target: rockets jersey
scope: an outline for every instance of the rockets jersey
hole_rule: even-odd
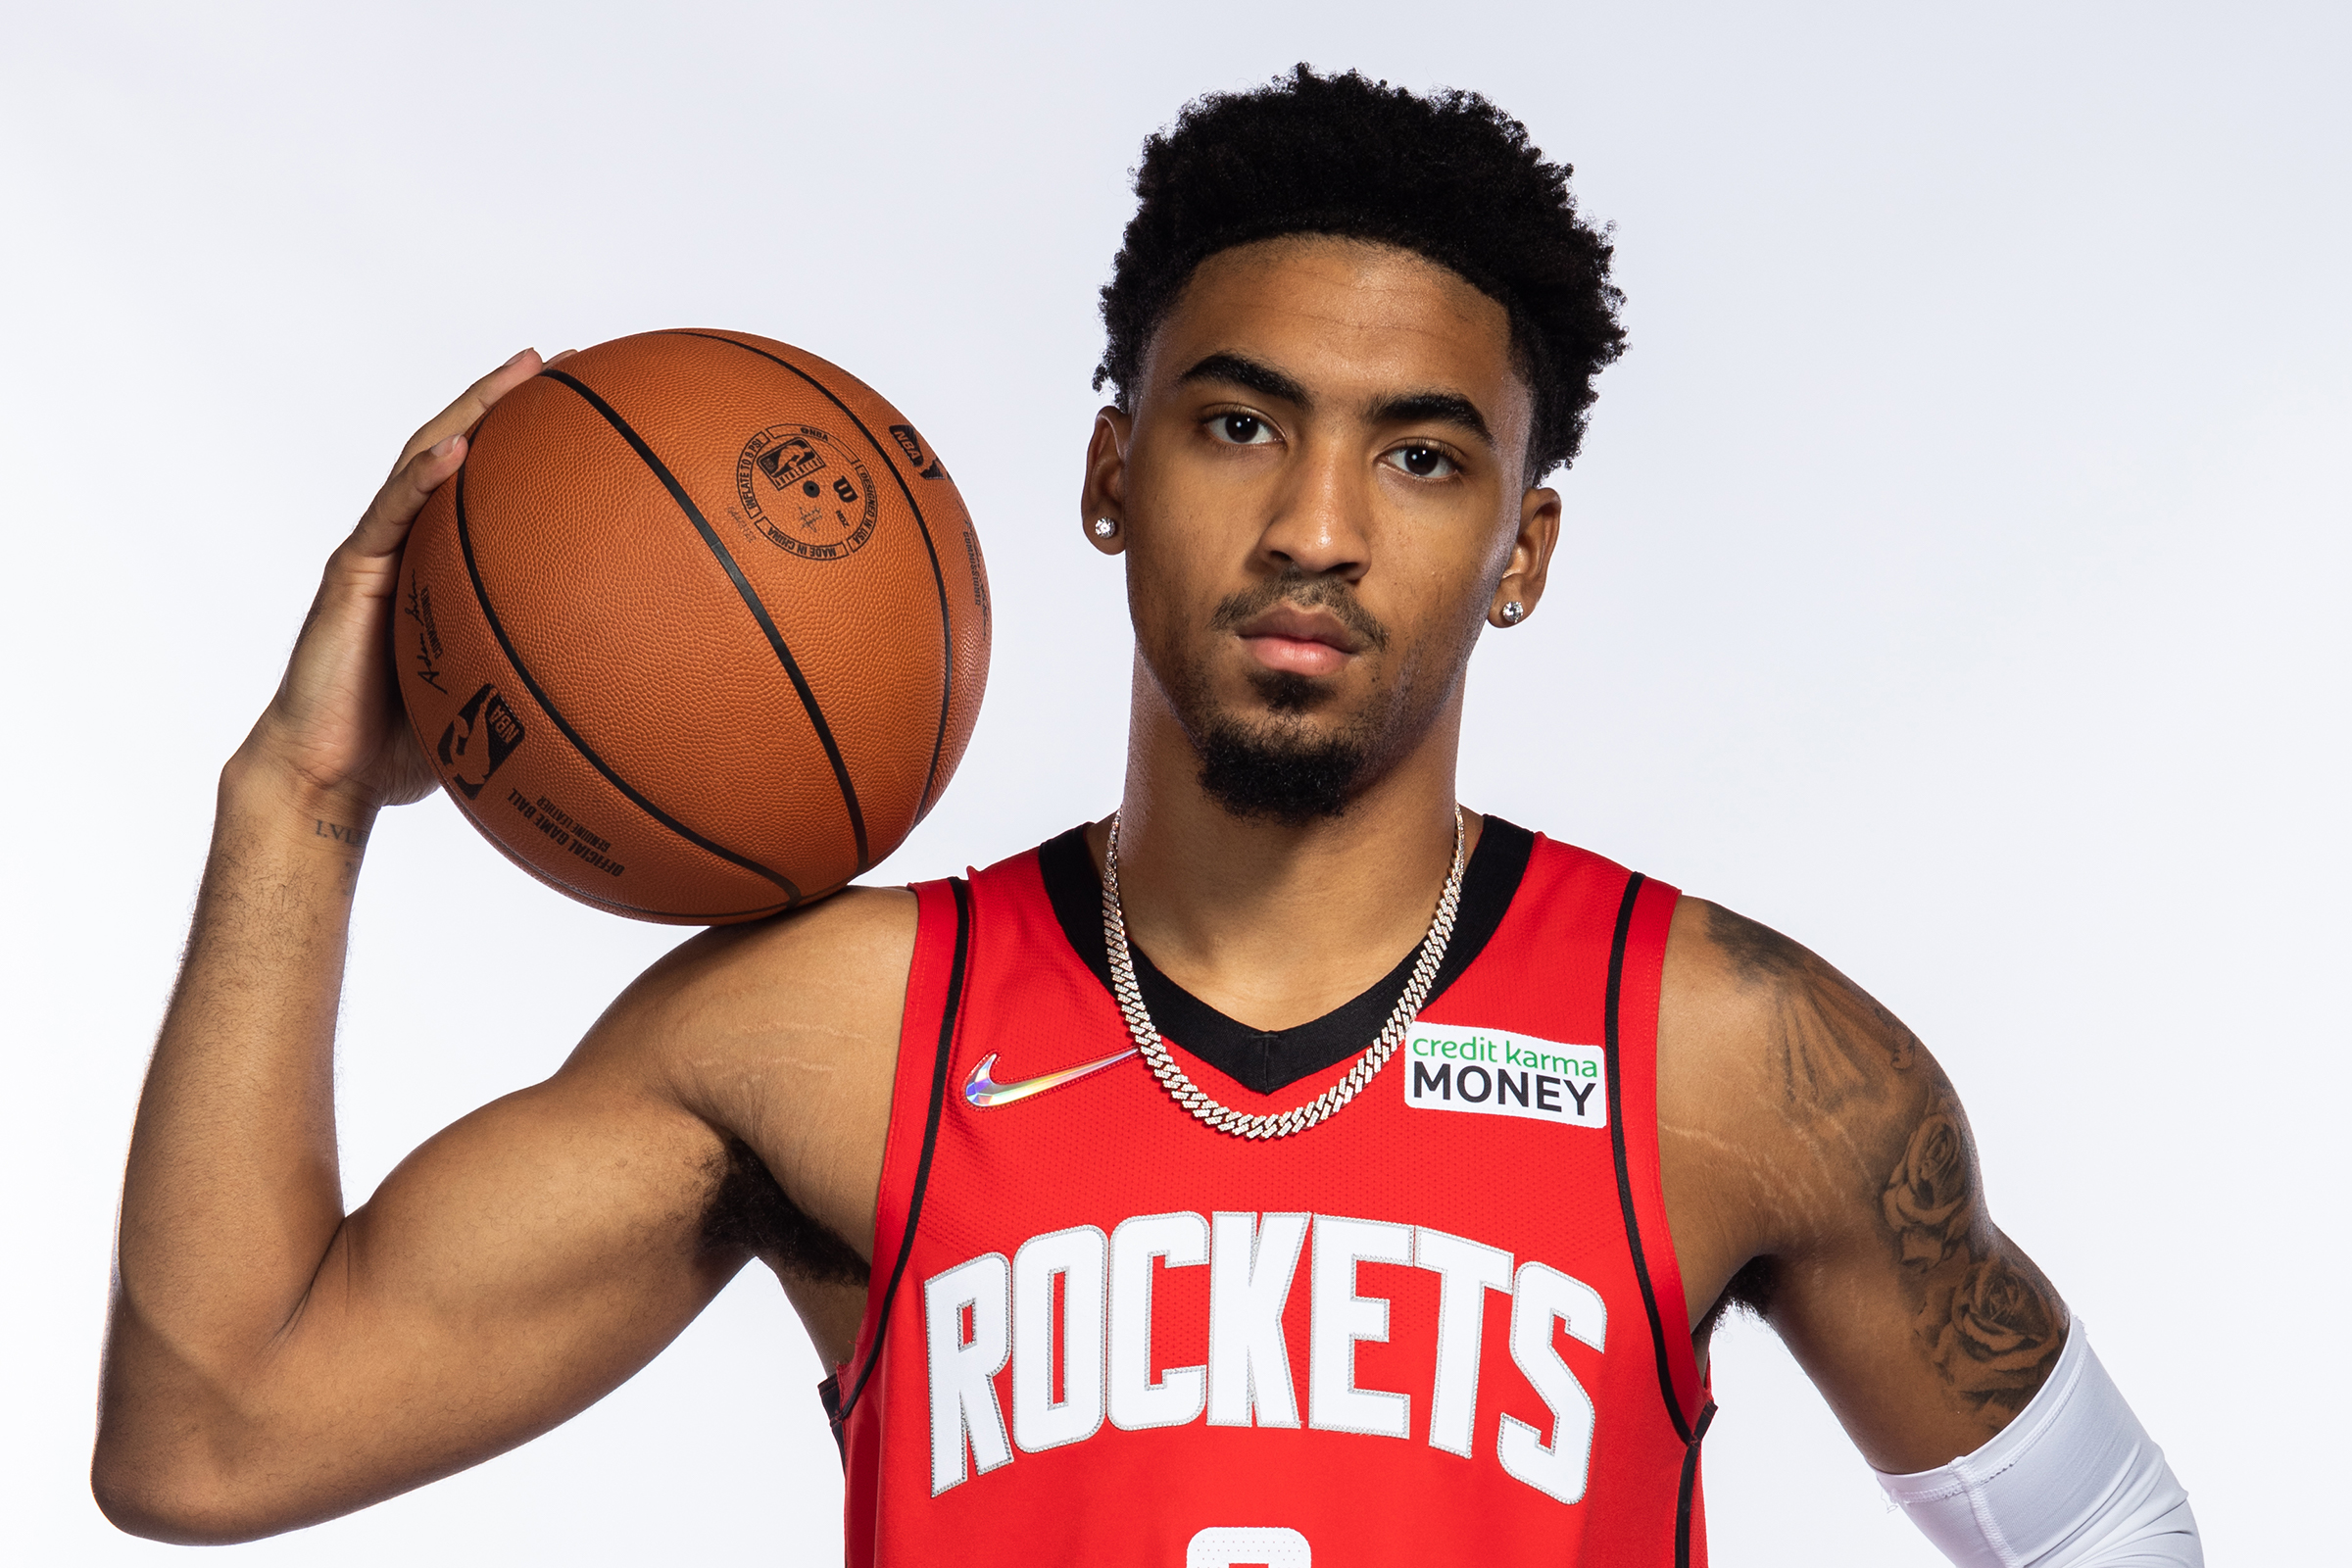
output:
[[[880,1191],[869,1299],[853,1354],[821,1390],[845,1454],[850,1563],[1300,1568],[1439,1563],[1703,1564],[1697,1445],[1713,1412],[1697,1370],[1659,1182],[1654,1058],[1663,954],[1676,891],[1490,816],[1466,870],[1455,932],[1427,1001],[1398,1050],[1351,1102],[1304,1132],[1256,1142],[1212,1129],[1176,1103],[1137,1054],[1109,984],[1098,872],[1077,830],[963,879],[923,884]],[[1297,1031],[1254,1032],[1184,993],[1136,953],[1142,994],[1177,1063],[1222,1104],[1259,1114],[1299,1106],[1347,1074],[1404,991],[1413,956],[1357,1001]]]

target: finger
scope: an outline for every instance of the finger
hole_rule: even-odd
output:
[[[388,556],[401,549],[412,523],[435,489],[458,470],[465,459],[466,444],[464,434],[452,433],[408,459],[389,478],[363,514],[349,541],[351,548],[361,556]]]
[[[566,349],[559,352],[545,361],[545,366],[551,368],[562,364],[575,356],[579,351],[575,349]]]
[[[394,466],[395,475],[420,453],[453,434],[459,434],[470,428],[501,397],[544,368],[544,364],[534,349],[525,348],[470,386],[460,398],[414,433]]]

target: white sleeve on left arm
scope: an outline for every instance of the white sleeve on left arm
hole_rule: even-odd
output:
[[[2022,1412],[1984,1446],[1936,1470],[1905,1476],[1878,1475],[1881,1486],[1931,1541],[1961,1568],[2203,1568],[2201,1545],[2185,1494],[2089,1348],[2082,1323],[2076,1319],[2052,1375]]]

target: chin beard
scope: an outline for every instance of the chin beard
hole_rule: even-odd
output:
[[[1320,738],[1309,738],[1279,722],[1248,723],[1217,713],[1195,730],[1195,742],[1201,763],[1199,779],[1203,790],[1229,812],[1241,817],[1269,817],[1292,826],[1344,814],[1370,770],[1374,752],[1360,723]],[[1302,713],[1315,707],[1320,694],[1311,680],[1295,674],[1268,672],[1252,681],[1273,713]]]
[[[1270,817],[1292,827],[1344,814],[1370,760],[1369,749],[1353,736],[1342,735],[1311,742],[1285,737],[1221,719],[1210,726],[1198,743],[1201,763],[1199,779],[1203,790],[1233,815]]]

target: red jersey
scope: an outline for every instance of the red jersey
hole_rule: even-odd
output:
[[[1711,1413],[1697,1371],[1658,1177],[1654,1048],[1663,954],[1675,891],[1490,816],[1466,873],[1455,934],[1423,1010],[1383,1071],[1328,1120],[1288,1137],[1252,1142],[1211,1129],[1177,1104],[1134,1054],[1129,1034],[1109,987],[1096,868],[1076,832],[961,880],[924,884],[880,1192],[872,1284],[855,1353],[824,1390],[848,1464],[847,1551],[852,1564],[1423,1565],[1435,1562],[1703,1564],[1697,1446]],[[1179,1064],[1226,1106],[1265,1114],[1302,1105],[1347,1073],[1402,993],[1412,958],[1357,1002],[1296,1031],[1249,1030],[1183,992],[1136,954],[1143,995]]]

